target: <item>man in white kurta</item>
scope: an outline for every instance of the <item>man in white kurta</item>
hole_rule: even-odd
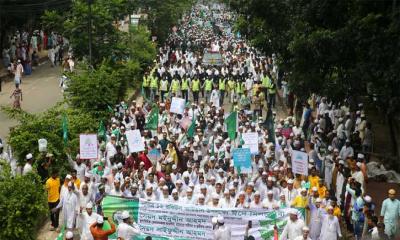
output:
[[[214,240],[230,240],[231,238],[231,231],[230,227],[225,225],[223,216],[218,216],[217,219],[217,223],[218,227],[214,229]]]
[[[303,227],[302,231],[303,231],[302,235],[299,236],[294,239],[295,240],[313,240],[313,239],[309,237],[310,230],[309,228],[305,226],[306,227]],[[314,240],[317,239],[316,237]]]
[[[135,236],[140,234],[140,230],[138,225],[137,224],[133,222],[132,218],[130,216],[128,211],[123,211],[121,217],[123,221],[123,222],[118,225],[117,231],[117,235],[119,238],[126,239],[133,239]]]
[[[280,237],[280,240],[293,240],[297,237],[302,235],[302,230],[305,225],[303,220],[298,218],[298,211],[295,209],[290,209],[290,217]]]
[[[81,240],[93,240],[93,237],[90,231],[90,226],[98,220],[96,219],[100,216],[98,214],[93,212],[92,209],[93,209],[93,205],[92,202],[88,202],[86,206],[86,211],[82,212],[80,215],[80,220],[82,225]]]
[[[68,192],[64,195],[61,198],[61,200],[57,206],[57,207],[52,210],[53,211],[57,211],[57,209],[62,208],[62,209],[64,216],[64,225],[65,223],[67,229],[73,229],[77,213],[76,208],[77,210],[78,203],[78,199],[73,189],[74,189],[74,185],[71,181],[68,184]]]
[[[333,215],[333,207],[329,206],[327,210],[328,214],[325,214],[322,219],[322,226],[321,230],[320,239],[324,239],[335,240],[342,237],[339,222],[337,217]]]
[[[309,204],[310,210],[310,225],[309,223],[310,231],[310,237],[313,239],[319,239],[320,233],[321,233],[322,221],[321,221],[323,216],[322,213],[322,209],[321,211],[320,207],[322,200],[323,199],[317,198],[314,205],[311,200]]]
[[[389,198],[385,199],[382,204],[381,213],[381,218],[383,218],[383,221],[385,225],[385,232],[389,237],[393,237],[396,233],[397,231],[397,227],[400,215],[400,201],[394,198],[396,193],[394,189],[390,189],[388,193],[389,193]]]

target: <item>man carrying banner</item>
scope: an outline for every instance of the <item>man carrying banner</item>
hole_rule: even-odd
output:
[[[224,217],[220,215],[217,218],[217,226],[218,226],[214,231],[214,240],[230,240],[231,238],[231,231],[230,227],[225,225]]]
[[[133,239],[135,236],[140,234],[140,231],[139,227],[133,220],[130,216],[128,211],[123,211],[121,217],[123,221],[123,222],[118,225],[117,231],[117,235],[119,238],[126,239]]]

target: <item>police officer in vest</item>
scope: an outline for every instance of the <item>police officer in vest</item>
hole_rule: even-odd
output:
[[[184,98],[186,102],[188,101],[188,97],[189,83],[190,80],[186,75],[182,78],[181,85],[182,98]]]
[[[222,108],[224,101],[225,92],[226,86],[226,80],[224,78],[220,78],[219,80],[219,84],[218,87],[219,85],[220,99],[220,105]]]
[[[205,91],[205,99],[207,103],[209,102],[211,94],[213,87],[213,80],[209,79],[211,78],[206,78],[206,80],[205,80],[203,85],[202,86],[202,87]]]
[[[199,100],[200,82],[200,81],[197,76],[192,82],[192,91],[194,102],[196,102],[197,105],[199,103],[198,99]]]

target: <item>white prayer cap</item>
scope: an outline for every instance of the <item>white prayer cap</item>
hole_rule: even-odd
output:
[[[90,178],[92,176],[89,172],[85,172],[85,177]]]
[[[229,190],[227,189],[225,189],[224,192],[224,194],[229,194]]]
[[[216,179],[213,175],[212,177],[211,175],[210,180],[216,180]]]
[[[128,211],[123,211],[121,215],[121,217],[123,220],[129,218],[130,216]]]
[[[340,164],[344,165],[345,162],[342,160],[340,160],[339,163]]]
[[[298,215],[298,211],[297,210],[292,208],[292,209],[289,210],[289,214]]]
[[[372,199],[369,195],[366,195],[364,198],[365,202],[370,203],[371,203]]]
[[[285,196],[285,195],[282,191],[280,194],[280,197]]]
[[[179,178],[176,182],[176,184],[183,184],[183,181],[180,179]]]
[[[65,178],[68,179],[72,179],[72,176],[69,174],[67,174]]]
[[[115,178],[114,183],[120,183],[120,182],[117,178],[116,180]]]
[[[314,192],[318,191],[318,188],[314,186],[313,188],[312,186],[312,191]]]
[[[203,183],[200,187],[200,189],[207,189],[207,186],[204,184]]]
[[[74,235],[73,232],[69,231],[67,231],[65,235],[65,238],[68,239],[73,239]]]
[[[307,192],[307,189],[305,188],[301,188],[301,192]]]
[[[234,190],[236,188],[232,185],[230,185],[229,188],[229,190]]]
[[[209,160],[212,161],[216,160],[215,159],[214,155],[213,157],[212,155]]]
[[[118,169],[122,168],[123,167],[122,163],[118,163],[117,165]]]
[[[215,192],[213,192],[212,195],[212,199],[219,199],[219,195]]]
[[[268,175],[268,174],[265,170],[264,172],[263,170],[262,175]]]
[[[216,171],[219,173],[223,173],[225,171],[221,168],[220,168]]]
[[[218,184],[223,185],[223,181],[221,180],[219,180],[215,183]]]
[[[217,222],[223,224],[224,222],[224,217],[221,215],[220,214],[217,218]]]
[[[146,189],[152,189],[152,185],[150,184],[146,186]]]
[[[333,149],[333,148],[330,144],[328,147],[328,151],[332,151]]]
[[[172,192],[172,194],[177,193],[178,193],[177,189],[173,189]]]
[[[135,183],[133,183],[131,187],[132,188],[138,188],[138,185]]]
[[[89,202],[86,204],[86,208],[90,209],[94,207],[93,206],[92,202]]]
[[[273,181],[273,178],[272,177],[268,177],[267,180],[269,181]]]
[[[245,195],[245,192],[244,191],[240,191],[239,194],[240,195]]]
[[[165,185],[161,188],[164,190],[168,190],[168,186]]]
[[[140,162],[140,165],[145,165],[144,162]]]
[[[188,172],[184,172],[182,175],[183,178],[187,177],[191,177],[190,176]]]
[[[172,167],[173,170],[177,169],[177,168],[176,164],[173,164]]]
[[[267,195],[273,195],[273,191],[269,190],[268,192],[267,190]]]
[[[316,201],[316,203],[321,203],[322,201],[322,199],[321,198],[317,198]]]
[[[329,205],[327,208],[327,210],[333,210],[333,206]]]
[[[211,221],[213,225],[214,224],[217,224],[218,220],[217,217],[213,217]]]
[[[305,225],[302,229],[302,231],[306,231],[309,232],[311,230],[306,226]]]
[[[336,148],[335,147],[334,152],[339,152],[339,150],[340,149]]]
[[[189,188],[185,191],[188,192],[193,192],[193,189],[191,188]]]
[[[26,156],[26,160],[29,160],[33,158],[33,155],[30,153],[29,152]]]
[[[360,159],[364,159],[364,155],[360,153],[358,155],[357,153],[357,158]]]
[[[293,179],[290,179],[286,182],[289,184],[293,184],[294,183]]]
[[[194,187],[194,185],[191,181],[189,184],[189,187]]]
[[[72,181],[68,183],[68,187],[73,187],[74,183]]]
[[[279,167],[275,166],[277,167],[274,167],[273,171],[279,171]]]
[[[97,221],[98,224],[100,224],[104,223],[104,219],[103,216],[98,216]]]
[[[205,199],[205,196],[202,194],[201,193],[198,197],[198,199]]]

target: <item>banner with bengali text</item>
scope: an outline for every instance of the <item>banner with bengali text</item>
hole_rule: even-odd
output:
[[[220,209],[203,206],[179,204],[164,202],[148,201],[141,199],[129,199],[112,196],[107,196],[103,201],[102,206],[104,215],[112,219],[117,224],[121,222],[120,215],[124,210],[128,210],[135,221],[139,225],[140,229],[143,234],[133,239],[143,239],[149,235],[154,239],[172,239],[176,240],[191,239],[213,239],[213,231],[211,221],[212,218],[220,215],[224,216],[225,224],[231,228],[231,240],[242,240],[245,232],[246,226],[250,220],[252,223],[252,227],[249,231],[249,235],[251,235],[258,239],[271,240],[274,236],[274,226],[277,226],[279,233],[281,233],[287,221],[289,208],[271,211],[263,209],[238,209],[234,208],[228,209]],[[304,217],[304,209],[298,209],[300,215]],[[117,239],[115,235],[108,239]]]

